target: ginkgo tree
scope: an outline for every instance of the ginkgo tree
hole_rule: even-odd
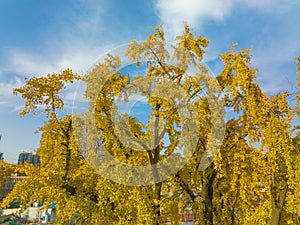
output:
[[[28,179],[19,182],[3,202],[3,208],[14,199],[20,200],[25,208],[38,201],[43,201],[44,208],[55,202],[57,215],[56,224],[68,224],[70,220],[78,224],[164,224],[167,218],[173,224],[179,224],[181,215],[193,213],[194,224],[298,224],[300,215],[299,208],[300,172],[298,163],[299,155],[299,138],[298,127],[292,123],[297,114],[297,110],[291,107],[287,99],[289,95],[287,91],[270,97],[263,92],[256,80],[256,69],[251,68],[251,55],[249,49],[236,51],[235,47],[220,56],[225,68],[216,78],[210,75],[203,62],[203,56],[210,41],[200,36],[194,36],[189,27],[185,26],[184,32],[176,38],[174,44],[167,44],[162,27],[156,27],[146,40],[141,42],[131,41],[124,56],[108,54],[104,61],[97,64],[85,76],[80,76],[68,69],[60,73],[28,79],[23,87],[14,89],[14,94],[20,94],[25,100],[25,106],[19,115],[41,112],[46,114],[48,121],[39,130],[42,134],[37,152],[42,160],[39,167],[28,164],[17,166],[13,170],[27,175]],[[72,83],[78,80],[86,83],[85,97],[90,101],[87,111],[79,115],[63,113],[64,103],[61,93],[68,83]],[[117,105],[130,102],[132,97],[138,95],[142,96],[150,107],[150,115],[143,122],[129,113],[120,113]],[[133,74],[124,73],[121,68],[129,61],[134,68]],[[225,109],[235,112],[235,117],[225,121]]]

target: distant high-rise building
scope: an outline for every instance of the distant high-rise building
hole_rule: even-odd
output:
[[[40,163],[40,159],[38,155],[36,154],[24,152],[23,152],[19,154],[18,163],[19,164],[21,164],[27,162],[35,165],[39,165]]]
[[[37,154],[33,154],[32,163],[35,165],[40,165],[40,158]]]
[[[0,161],[3,161],[4,160],[3,153],[0,152]],[[0,134],[0,142],[2,138],[2,134]]]

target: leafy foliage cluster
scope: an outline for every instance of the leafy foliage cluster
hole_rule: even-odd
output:
[[[256,79],[256,69],[251,68],[251,54],[248,48],[236,52],[235,47],[220,56],[224,66],[223,71],[217,76],[218,88],[215,97],[225,96],[224,108],[234,111],[237,115],[226,122],[224,137],[220,150],[212,163],[203,170],[199,169],[203,156],[211,151],[212,142],[216,141],[211,136],[215,116],[221,116],[221,112],[217,112],[211,106],[208,93],[211,86],[216,85],[212,80],[206,79],[206,86],[194,80],[202,80],[207,72],[203,66],[202,59],[209,41],[201,36],[195,37],[187,25],[182,35],[176,38],[176,43],[173,47],[173,55],[169,55],[162,27],[155,27],[154,32],[143,42],[132,41],[126,52],[128,59],[140,65],[146,61],[147,70],[145,75],[131,78],[118,70],[122,63],[120,57],[110,55],[86,75],[81,77],[69,70],[39,78],[32,78],[26,81],[25,87],[14,89],[14,94],[21,94],[26,101],[25,108],[20,114],[25,115],[41,106],[49,119],[39,131],[43,133],[37,152],[42,159],[39,167],[27,164],[12,168],[16,172],[26,174],[29,178],[18,183],[2,204],[4,208],[14,199],[21,200],[24,208],[37,201],[44,200],[44,206],[56,202],[57,224],[67,224],[72,220],[79,224],[163,224],[165,216],[173,224],[179,224],[180,215],[192,212],[195,224],[300,224],[300,138],[299,127],[293,122],[299,113],[299,107],[291,107],[288,101],[289,91],[269,96],[261,90]],[[186,100],[193,104],[197,110],[197,117],[194,121],[198,126],[196,145],[192,155],[185,165],[165,180],[157,180],[150,185],[127,186],[107,179],[91,167],[80,150],[74,128],[74,119],[70,114],[59,118],[59,111],[63,109],[63,100],[60,94],[66,83],[73,82],[78,79],[83,79],[87,84],[86,97],[90,99],[90,109],[87,113],[94,115],[98,138],[106,149],[120,161],[133,166],[152,165],[152,172],[149,176],[159,176],[155,165],[172,155],[181,140],[188,146],[189,139],[182,134],[183,129],[179,114],[171,103],[162,98],[149,96],[147,90],[155,84],[163,91],[168,85],[175,84],[184,91]],[[144,151],[136,151],[123,143],[116,134],[113,124],[116,97],[127,101],[131,93],[140,91],[147,99],[152,111],[147,126],[127,115],[132,133],[141,142],[136,144],[142,146]],[[97,144],[87,141],[96,139],[86,136],[86,141],[93,150],[88,157],[96,157]],[[193,78],[186,76],[186,72],[191,64],[197,68]],[[99,90],[99,79],[103,79],[104,84]],[[138,90],[133,89],[138,83],[142,88]],[[170,141],[164,142],[163,137],[167,135]],[[300,101],[298,92],[296,98],[298,106]],[[176,97],[175,93],[165,93],[167,95]],[[130,180],[132,175],[124,178]],[[150,142],[156,143],[151,147]],[[124,88],[131,86],[131,90]],[[170,64],[170,58],[174,63]],[[300,77],[299,71],[298,88]]]

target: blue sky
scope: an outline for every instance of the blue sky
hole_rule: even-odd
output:
[[[210,39],[211,43],[208,49],[209,53],[205,59],[213,72],[217,74],[222,68],[218,55],[228,50],[234,42],[238,43],[238,49],[251,47],[253,56],[253,67],[260,68],[257,76],[264,91],[270,94],[287,89],[292,91],[292,84],[296,84],[296,74],[295,57],[300,55],[300,31],[299,27],[300,9],[300,0],[197,0],[150,0],[146,1],[136,0],[55,0],[49,1],[27,0],[0,0],[0,133],[2,137],[0,144],[0,152],[4,152],[5,159],[10,162],[16,162],[20,151],[32,151],[38,146],[39,136],[33,132],[44,123],[45,117],[28,115],[22,118],[15,116],[23,105],[22,98],[12,95],[12,89],[24,85],[24,77],[40,76],[70,68],[81,74],[85,73],[104,53],[122,44],[127,44],[131,39],[144,40],[150,32],[153,26],[163,24],[169,39],[182,31],[184,20],[192,27],[194,33],[202,35]],[[64,97],[69,103],[72,98],[72,94],[67,92]]]

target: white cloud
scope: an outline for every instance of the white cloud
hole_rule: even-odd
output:
[[[16,105],[20,105],[20,102],[16,102],[21,99],[14,95],[13,92],[14,87],[15,89],[24,85],[24,83],[20,77],[14,76],[8,76],[5,74],[9,71],[7,69],[2,67],[0,70],[0,106],[2,113],[8,107],[10,112]]]
[[[199,27],[203,26],[206,22],[211,21],[222,21],[227,17],[231,15],[232,11],[237,10],[237,8],[246,8],[258,9],[262,11],[271,11],[275,5],[279,5],[279,1],[269,0],[202,0],[184,0],[186,1],[178,0],[156,0],[156,8],[158,12],[158,15],[165,27],[167,32],[172,35],[178,35],[182,30],[184,21],[192,27]],[[293,4],[293,0],[288,1],[289,5]]]
[[[249,7],[256,8],[262,10],[267,9],[264,7],[268,6],[271,6],[273,2],[274,3],[276,4],[279,1],[277,0],[247,0],[232,0],[232,2],[236,2],[237,4],[244,5]]]
[[[58,25],[49,29],[45,28],[41,37],[41,40],[29,49],[12,47],[7,46],[5,49],[6,60],[1,67],[5,69],[5,73],[13,73],[26,76],[43,76],[49,73],[56,72],[56,73],[68,68],[80,73],[85,72],[94,64],[101,54],[109,50],[113,46],[110,44],[101,44],[101,36],[103,36],[105,29],[105,20],[104,15],[107,3],[106,1],[88,0],[72,0],[72,9],[58,16]],[[80,13],[75,14],[80,10]]]
[[[230,0],[226,0],[222,1],[218,0],[184,0],[186,1],[178,0],[157,0],[156,5],[160,19],[167,29],[173,33],[177,34],[181,31],[183,26],[183,22],[187,22],[191,26],[193,27],[202,25],[207,19],[218,20],[223,19],[226,14],[230,11],[232,3]]]
[[[19,87],[23,85],[23,84],[20,78],[16,77],[14,80],[7,82],[1,82],[0,85],[0,94],[1,98],[9,97],[13,96],[13,89]],[[7,101],[2,101],[5,102]]]
[[[8,59],[6,65],[5,72],[11,72],[19,75],[28,77],[35,76],[44,76],[48,74],[53,72],[58,73],[68,68],[80,74],[87,72],[98,60],[101,53],[106,52],[114,46],[110,44],[103,46],[95,46],[91,47],[87,46],[79,46],[79,42],[78,44],[74,45],[74,48],[69,48],[62,51],[62,53],[49,50],[42,53],[40,52],[25,51],[21,49],[12,49],[8,54]],[[5,73],[3,71],[2,75]]]
[[[58,73],[68,68],[80,74],[84,74],[92,68],[94,64],[103,59],[105,54],[112,51],[113,54],[118,54],[120,49],[124,50],[124,46],[116,48],[116,44],[110,42],[109,36],[118,32],[113,32],[110,27],[107,27],[107,23],[105,15],[109,3],[107,1],[91,0],[72,0],[74,9],[71,10],[64,15],[60,15],[58,26],[54,28],[43,30],[44,34],[39,42],[35,44],[39,47],[33,46],[30,48],[20,48],[7,46],[4,48],[5,60],[2,61],[0,67],[0,76],[1,80],[0,87],[0,97],[2,106],[14,107],[14,111],[19,111],[21,103],[15,101],[21,101],[21,97],[16,97],[12,95],[13,88],[20,87],[24,85],[22,78],[14,78],[15,75],[31,78],[32,76],[41,77],[53,72]],[[74,98],[74,90],[65,90],[66,109],[72,107],[72,102]],[[77,101],[84,102],[84,99],[79,99],[76,95]],[[81,12],[75,15],[76,10]],[[106,40],[105,44],[102,40]],[[3,80],[11,80],[6,82]]]
[[[227,0],[223,1],[217,0],[188,0],[184,1],[178,0],[156,0],[156,7],[162,23],[168,36],[174,36],[181,32],[183,27],[183,20],[193,28],[198,28],[202,33],[211,32],[205,25],[215,21],[221,21],[219,35],[224,38],[214,40],[214,44],[209,51],[210,53],[206,58],[207,62],[212,60],[223,51],[226,44],[226,51],[231,43],[225,44],[225,40],[228,42],[242,42],[242,47],[253,47],[252,53],[253,55],[253,66],[260,69],[258,77],[262,84],[264,90],[271,93],[291,87],[288,81],[295,82],[294,72],[287,68],[293,66],[293,62],[295,57],[300,54],[300,47],[298,39],[300,33],[299,32],[297,21],[299,14],[300,1],[294,0]],[[240,23],[237,16],[244,12],[254,17],[250,18],[241,18]],[[244,33],[247,27],[249,34],[247,38]],[[227,24],[230,20],[236,22],[231,25]],[[256,29],[252,24],[257,24]]]
[[[9,103],[6,101],[0,101],[0,105],[7,105]]]
[[[7,66],[6,70],[17,74],[26,76],[31,75],[36,75],[34,76],[43,75],[49,73],[55,70],[54,65],[49,61],[47,61],[47,56],[43,56],[36,53],[32,53],[26,52],[20,49],[12,49],[8,54],[8,59]]]
[[[24,85],[24,84],[20,78],[19,77],[15,77],[14,79],[7,82],[0,82],[0,100],[1,98],[0,105],[2,107],[7,107],[12,108],[12,110],[13,112],[18,111],[22,108],[24,104],[20,97],[14,96],[13,94],[13,90],[14,88],[18,88]]]

